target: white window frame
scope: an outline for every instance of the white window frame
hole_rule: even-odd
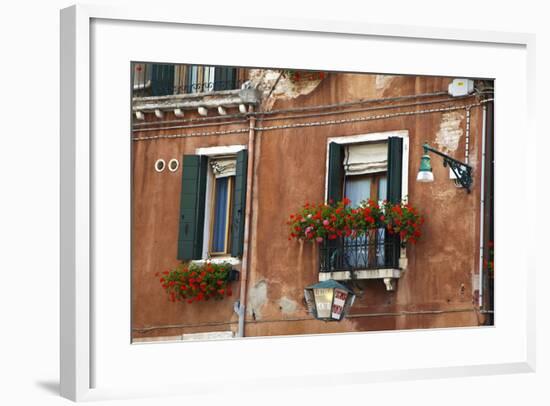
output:
[[[195,263],[203,263],[207,260],[213,263],[219,263],[226,262],[236,266],[241,263],[240,259],[227,255],[217,256],[209,258],[209,247],[212,222],[212,217],[211,210],[205,209],[203,236],[202,260],[191,261]],[[248,149],[246,145],[229,145],[227,146],[219,146],[198,148],[194,151],[196,155],[206,156],[210,158],[214,158],[218,156],[236,155],[239,151]],[[210,167],[207,172],[205,202],[210,202],[213,196],[214,175]],[[210,206],[205,205],[205,208]]]
[[[409,150],[409,134],[408,130],[399,130],[395,131],[380,132],[346,136],[332,137],[327,139],[326,169],[325,174],[325,203],[328,199],[328,183],[330,150],[329,146],[332,142],[343,145],[349,145],[368,142],[387,142],[389,137],[398,137],[403,139],[402,166],[402,183],[401,200],[407,202],[408,198]],[[407,269],[408,263],[405,248],[401,248],[399,263],[399,269],[379,269],[359,271],[355,276],[359,279],[383,279],[388,291],[394,290],[394,281],[401,276],[401,273]],[[333,278],[339,280],[347,280],[351,279],[351,273],[347,271],[332,272],[319,273],[319,280],[324,280],[327,278]]]
[[[346,136],[332,137],[327,139],[326,169],[325,174],[325,202],[327,202],[328,196],[328,185],[329,163],[329,146],[332,142],[343,145],[348,145],[368,142],[385,141],[387,142],[389,137],[398,137],[403,139],[402,168],[402,187],[401,200],[406,202],[408,199],[408,181],[409,149],[409,134],[408,130],[399,130],[397,131],[390,131]]]

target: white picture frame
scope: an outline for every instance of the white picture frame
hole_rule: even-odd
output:
[[[155,382],[148,388],[131,387],[114,381],[113,385],[96,385],[96,361],[105,347],[94,339],[94,331],[102,321],[94,311],[97,280],[94,276],[94,250],[98,231],[95,219],[93,203],[98,186],[95,182],[94,156],[97,152],[91,134],[94,127],[91,111],[93,104],[90,85],[93,81],[93,56],[101,41],[93,42],[94,22],[106,21],[110,24],[155,24],[151,29],[160,31],[163,24],[199,27],[218,36],[234,28],[243,28],[249,36],[274,32],[297,38],[302,34],[314,34],[318,41],[340,35],[366,39],[398,41],[425,43],[437,42],[459,48],[482,46],[517,49],[528,77],[519,89],[527,103],[524,112],[519,114],[516,125],[524,131],[524,147],[515,150],[520,170],[515,174],[508,174],[505,168],[498,168],[504,175],[521,181],[526,173],[534,170],[534,160],[528,159],[527,150],[535,146],[534,115],[534,35],[526,34],[359,23],[261,17],[244,20],[212,14],[190,16],[177,6],[172,10],[135,7],[130,8],[78,5],[62,10],[61,15],[61,318],[61,395],[76,401],[119,396],[149,396],[158,393],[189,393],[189,384],[172,382],[170,388],[155,389]],[[518,314],[500,316],[504,326],[507,317],[519,317],[513,320],[517,328],[520,320],[525,322],[511,351],[515,356],[509,359],[495,355],[491,362],[482,359],[479,363],[466,360],[464,365],[444,360],[436,366],[431,362],[421,363],[412,359],[403,361],[401,367],[371,370],[358,368],[339,374],[324,374],[332,384],[369,382],[374,380],[415,379],[535,371],[535,286],[527,282],[534,279],[534,257],[530,256],[519,268],[524,273],[517,285],[523,288],[518,295]],[[305,369],[299,376],[286,375],[278,368],[271,374],[259,377],[256,384],[270,389],[282,384],[314,385],[317,379],[312,370]],[[263,352],[265,344],[279,339],[246,339],[235,341],[235,351]],[[387,336],[396,350],[402,341],[414,336],[429,340],[431,331],[415,332]],[[471,329],[447,329],[438,333],[442,339],[456,340],[456,336],[463,338],[471,335]],[[356,346],[362,333],[332,337],[341,344]],[[207,383],[199,377],[192,385],[191,392],[197,391]],[[502,254],[496,251],[497,261],[506,257],[506,241],[503,237]],[[290,348],[296,344],[290,337],[279,340]],[[497,294],[506,294],[509,285],[497,286]],[[509,146],[502,140],[500,152],[507,154]],[[429,69],[421,70],[418,64],[413,73],[428,74]],[[508,130],[498,125],[502,116],[497,115],[497,132]],[[191,343],[198,349],[214,343]],[[503,92],[497,94],[497,109],[501,107],[499,97],[507,97]],[[525,199],[534,204],[536,198],[534,192]],[[267,358],[261,367],[264,371],[271,366]],[[215,350],[224,351],[222,346],[229,343],[216,344]],[[499,320],[493,330],[498,338]],[[127,357],[139,356],[134,349]],[[506,280],[506,269],[503,265],[503,280]],[[527,230],[533,230],[532,219]],[[377,333],[368,333],[376,340]],[[497,207],[497,237],[499,232]]]

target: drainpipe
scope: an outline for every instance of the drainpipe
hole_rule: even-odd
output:
[[[249,122],[248,158],[247,167],[247,180],[246,195],[245,218],[241,272],[240,299],[238,304],[236,304],[235,309],[238,315],[238,328],[237,337],[244,337],[245,320],[246,312],[247,289],[249,258],[249,251],[250,229],[252,206],[252,192],[254,165],[255,131],[256,120],[254,115],[249,115]],[[253,105],[249,105],[248,112],[252,113],[254,109]]]
[[[487,109],[486,105],[483,105],[482,128],[482,138],[481,142],[482,144],[481,167],[481,175],[480,212],[480,244],[479,267],[479,299],[478,303],[480,310],[483,306],[483,299],[484,297],[483,292],[484,286],[483,271],[484,249],[485,251],[484,242],[484,231],[485,209],[485,167],[486,145],[486,125]]]

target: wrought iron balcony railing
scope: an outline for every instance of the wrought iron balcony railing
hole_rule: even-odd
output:
[[[135,63],[133,69],[133,97],[162,96],[182,94],[203,93],[208,92],[240,89],[244,81],[244,77],[238,73],[238,68],[226,67],[217,67],[186,65],[156,64],[144,63]]]
[[[389,235],[385,229],[380,229],[370,230],[366,235],[355,238],[342,238],[335,240],[326,242],[321,246],[320,251],[319,272],[359,271],[361,270],[399,268],[400,242],[398,236],[394,235]]]

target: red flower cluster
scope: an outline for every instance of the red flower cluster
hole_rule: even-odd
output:
[[[416,243],[421,236],[421,226],[424,222],[424,218],[418,214],[416,209],[406,202],[399,205],[388,206],[386,209],[386,226],[389,233],[399,233],[402,244],[406,244],[407,242]]]
[[[325,78],[326,74],[325,72],[315,71],[308,71],[290,70],[286,70],[282,72],[287,78],[293,81],[310,81],[321,80]]]
[[[353,208],[349,206],[350,200],[346,198],[336,203],[311,205],[307,202],[298,213],[291,214],[287,224],[290,228],[289,240],[298,239],[320,243],[326,240],[334,240],[343,236],[353,238],[363,235],[372,229],[387,228],[390,233],[399,233],[402,243],[410,242],[415,243],[421,235],[420,228],[424,220],[411,205],[405,203],[395,204],[384,201],[381,206],[378,202],[371,200],[363,202],[359,207]]]
[[[189,303],[197,302],[210,299],[219,300],[232,295],[232,290],[228,283],[228,277],[232,267],[229,263],[216,264],[208,262],[201,265],[193,263],[188,267],[182,264],[172,270],[156,274],[162,287],[167,293],[172,302],[181,301],[185,301]]]

